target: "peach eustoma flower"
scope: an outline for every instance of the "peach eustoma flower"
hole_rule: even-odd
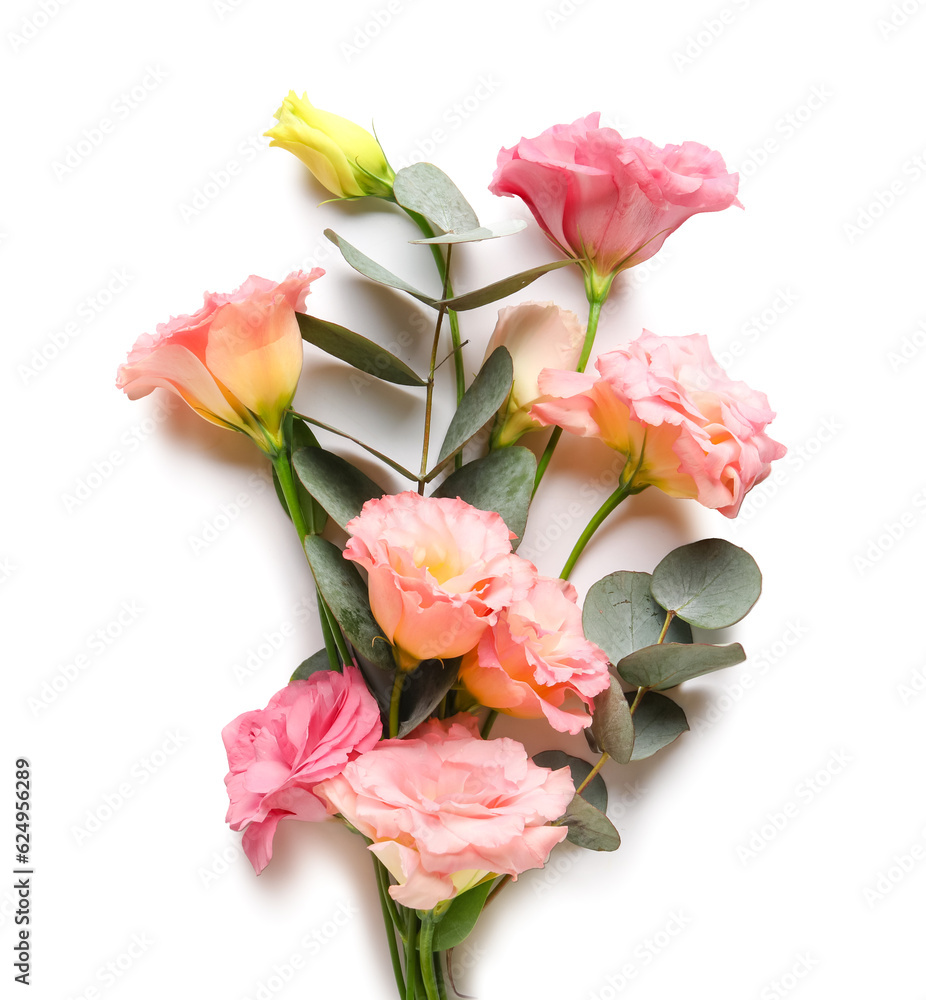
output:
[[[654,485],[673,497],[691,498],[732,518],[736,516],[747,492],[769,474],[771,462],[784,456],[786,448],[766,435],[765,429],[775,416],[764,394],[729,378],[712,356],[705,336],[661,337],[646,331],[628,345],[600,356],[595,364],[600,376],[547,369],[540,375],[540,388],[551,398],[534,406],[531,414],[544,425],[555,424],[578,436],[597,437],[627,458],[624,481],[632,480],[635,487]]]
[[[327,802],[329,811],[342,816],[372,842],[369,847],[399,884],[389,887],[389,894],[402,905],[426,911],[497,874],[516,876],[527,869],[542,867],[554,846],[566,837],[567,827],[546,825],[564,814],[575,793],[568,767],[555,771],[533,764],[522,745],[510,739],[483,740],[475,736],[471,717],[457,717],[444,721],[432,720],[405,739],[384,741],[346,766],[340,774],[316,787],[316,793]]]
[[[567,125],[555,125],[532,140],[524,138],[515,146],[500,151],[490,190],[497,195],[518,196],[524,201],[550,240],[567,256],[586,261],[592,275],[603,278],[651,258],[669,235],[694,214],[721,210],[737,202],[738,175],[728,173],[720,154],[694,141],[659,148],[644,138],[623,138],[615,129],[600,127],[598,112]]]
[[[159,386],[174,392],[204,418],[220,426],[246,433],[264,450],[273,453],[282,445],[282,420],[296,390],[303,363],[303,345],[295,313],[303,309],[311,282],[325,273],[317,267],[308,273],[294,272],[279,283],[253,275],[231,294],[205,293],[203,307],[191,316],[181,315],[157,327],[157,335],[142,334],[117,374],[117,385],[132,399],[143,397]]]
[[[343,672],[317,671],[304,680],[293,681],[272,697],[265,709],[246,712],[227,725],[222,732],[230,769],[225,781],[230,801],[226,819],[234,831],[245,828],[241,845],[258,875],[271,859],[273,837],[280,820],[287,818],[315,821],[327,818],[326,807],[313,791],[318,783],[339,773],[347,762],[376,745],[383,731],[378,707],[357,668],[348,666]]]
[[[362,565],[368,572],[371,612],[395,648],[398,665],[408,671],[424,659],[457,657],[475,646],[484,630],[495,622],[500,609],[526,594],[536,574],[534,565],[512,554],[510,540],[513,536],[498,513],[479,510],[459,499],[424,497],[410,491],[365,502],[360,515],[345,525],[350,537],[343,556]]]
[[[574,313],[560,308],[553,303],[526,302],[499,310],[498,320],[486,351],[486,360],[498,346],[505,346],[513,359],[513,384],[507,400],[499,412],[497,424],[493,432],[493,444],[498,447],[512,444],[527,431],[539,429],[541,425],[530,416],[530,407],[542,397],[537,380],[543,368],[571,369],[578,364],[585,338],[585,331]]]
[[[482,705],[519,718],[546,718],[554,730],[576,734],[591,723],[591,716],[584,708],[593,709],[593,698],[609,686],[608,657],[602,650],[585,638],[575,588],[564,580],[539,577],[526,597],[503,610],[496,624],[485,631],[477,647],[464,657],[460,670],[460,680]]]

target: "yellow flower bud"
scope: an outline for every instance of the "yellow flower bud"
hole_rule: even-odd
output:
[[[275,115],[280,123],[264,133],[272,139],[271,145],[285,148],[302,160],[317,180],[337,197],[349,198],[371,195],[390,199],[395,175],[375,137],[353,122],[328,112],[317,109],[308,101],[305,93],[301,99],[291,90]]]

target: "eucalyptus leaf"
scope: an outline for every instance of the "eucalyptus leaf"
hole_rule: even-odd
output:
[[[641,760],[649,757],[672,742],[689,728],[685,714],[681,706],[664,695],[651,691],[643,695],[633,715],[635,739],[631,761]],[[626,693],[627,701],[633,700],[637,694],[634,690]]]
[[[327,238],[339,248],[346,262],[357,271],[372,280],[408,293],[420,301],[432,307],[436,307],[436,299],[421,292],[364,254],[329,228],[324,231]]]
[[[618,682],[611,675],[609,688],[595,697],[593,718],[591,728],[593,736],[601,751],[606,753],[620,764],[627,764],[632,758],[635,737],[634,722],[627,700]]]
[[[350,642],[366,657],[384,670],[395,669],[391,646],[373,617],[370,607],[367,587],[353,563],[345,559],[340,549],[332,543],[318,536],[308,536],[305,540],[305,551],[317,585],[325,601]]]
[[[577,846],[590,850],[610,852],[619,849],[621,841],[618,832],[606,815],[577,794],[571,802],[561,823],[568,826],[567,840]]]
[[[532,759],[538,765],[556,770],[565,766],[569,766],[574,786],[578,788],[593,769],[592,765],[585,761],[557,750],[549,750],[536,754]],[[582,792],[582,797],[599,810],[603,812],[607,810],[608,797],[607,788],[600,774],[597,774]]]
[[[303,661],[296,669],[290,678],[291,682],[295,680],[305,680],[313,673],[321,671],[332,670],[331,666],[326,648],[322,648],[311,656]]]
[[[611,663],[615,663],[633,651],[658,642],[667,613],[653,598],[650,589],[652,578],[649,573],[621,571],[610,574],[592,585],[587,594],[583,610],[583,627],[586,637],[605,651]],[[692,639],[690,626],[676,617],[671,623],[666,638],[667,642],[690,643]]]
[[[430,659],[423,661],[411,672],[405,676],[400,698],[398,738],[402,738],[428,718],[441,702],[456,680],[460,662],[460,656],[449,660]]]
[[[658,603],[691,624],[704,629],[725,628],[741,620],[754,605],[761,593],[761,574],[755,560],[744,550],[723,539],[712,538],[703,540],[680,547],[669,553],[653,571],[652,594]]]
[[[295,313],[303,340],[359,370],[388,382],[401,385],[420,387],[427,384],[405,363],[372,341],[342,326],[305,314]]]
[[[394,196],[400,206],[422,215],[443,232],[466,232],[479,228],[479,220],[474,211],[452,180],[433,163],[420,162],[398,170],[393,183]]]
[[[414,244],[451,244],[480,241],[513,235],[524,230],[527,224],[524,220],[508,220],[489,226],[481,226],[465,232],[448,232],[437,236],[409,241]]]
[[[435,927],[432,946],[434,951],[443,951],[456,947],[463,942],[472,930],[482,912],[495,880],[491,879],[464,892],[453,899],[450,905]]]
[[[741,644],[720,645],[663,643],[646,647],[628,655],[617,662],[616,669],[624,680],[636,686],[663,690],[673,687],[686,680],[743,662],[747,658]]]
[[[322,506],[341,528],[360,513],[363,505],[367,500],[380,498],[388,492],[342,457],[320,448],[296,450],[293,455],[293,466],[301,482],[317,499]]]
[[[463,311],[479,307],[499,300],[517,292],[548,272],[577,262],[571,259],[550,262],[507,277],[482,288],[442,300],[420,299],[436,307],[442,306],[455,311]]]
[[[438,461],[442,462],[460,448],[492,418],[507,398],[511,388],[513,377],[512,357],[504,346],[499,346],[488,358],[464,395],[452,419],[441,447]]]
[[[517,538],[512,540],[512,548],[516,549],[524,535],[536,470],[536,459],[531,451],[521,446],[513,446],[494,450],[484,457],[468,463],[453,473],[433,492],[433,496],[457,498],[481,510],[498,512]]]

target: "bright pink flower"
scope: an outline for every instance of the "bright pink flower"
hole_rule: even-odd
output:
[[[310,283],[325,273],[317,267],[309,273],[293,272],[279,284],[253,275],[232,294],[205,293],[203,307],[192,316],[182,315],[157,326],[157,336],[142,334],[117,374],[117,385],[132,399],[141,398],[159,386],[176,393],[207,421],[248,434],[265,450],[280,445],[282,419],[293,398],[303,364],[303,345],[295,313],[303,310]]]
[[[567,125],[554,126],[532,140],[524,138],[514,147],[500,151],[490,190],[497,195],[517,196],[523,199],[546,234],[566,256],[590,259],[592,271],[603,277],[647,260],[659,250],[668,235],[694,214],[721,210],[737,202],[738,175],[728,173],[721,155],[693,141],[660,149],[643,138],[624,139],[616,130],[598,127],[598,112]]]
[[[543,368],[575,369],[580,357],[585,337],[585,331],[574,313],[560,308],[553,303],[526,302],[499,310],[498,321],[485,353],[486,360],[499,346],[505,346],[511,355],[513,366],[513,384],[507,400],[499,412],[499,422],[494,435],[495,443],[502,446],[511,444],[527,431],[540,427],[530,416],[530,408],[541,396],[537,378]]]
[[[519,718],[545,718],[554,729],[575,734],[592,722],[584,706],[593,709],[593,698],[609,686],[608,657],[602,650],[585,638],[575,588],[563,580],[540,577],[525,598],[502,611],[496,624],[484,633],[477,647],[463,658],[459,676],[472,695],[485,706]]]
[[[531,414],[545,425],[556,424],[577,435],[599,438],[626,457],[636,485],[655,485],[673,497],[693,498],[731,518],[735,517],[747,492],[769,474],[771,462],[784,456],[786,448],[766,435],[765,429],[775,416],[764,394],[739,381],[731,381],[712,356],[705,336],[661,337],[648,331],[626,346],[600,356],[596,363],[600,376],[545,369],[540,378],[541,389],[552,398],[535,406]]]
[[[428,725],[418,738],[384,741],[346,766],[342,773],[319,786],[316,793],[373,843],[369,847],[399,883],[389,889],[391,896],[402,905],[426,911],[495,874],[513,875],[543,866],[553,847],[566,837],[566,827],[545,825],[563,815],[575,793],[568,767],[554,771],[533,764],[522,745],[510,739],[483,740],[472,736],[468,726],[453,719]]]
[[[304,680],[293,681],[271,698],[266,708],[243,713],[221,731],[230,768],[225,780],[230,801],[226,819],[234,831],[245,828],[241,845],[258,874],[271,859],[273,835],[280,820],[290,818],[312,821],[324,819],[327,815],[324,803],[313,793],[317,783],[340,773],[346,763],[375,745],[383,732],[379,709],[356,667],[346,667],[343,674],[332,671],[317,671]]]
[[[343,555],[368,570],[371,611],[391,643],[396,647],[400,666],[411,670],[423,659],[461,656],[476,644],[485,629],[496,621],[499,610],[528,591],[537,569],[511,552],[510,540],[513,536],[498,513],[479,510],[459,499],[423,497],[412,491],[365,502],[361,514],[345,526],[351,536]]]

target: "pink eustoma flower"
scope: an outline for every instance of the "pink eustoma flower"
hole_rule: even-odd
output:
[[[540,387],[551,398],[534,406],[531,414],[544,425],[554,424],[580,436],[597,437],[626,457],[625,478],[632,473],[635,486],[654,485],[673,497],[691,498],[732,518],[736,516],[747,492],[769,474],[771,462],[784,456],[787,449],[764,432],[774,415],[764,394],[728,377],[711,354],[705,336],[661,337],[646,331],[628,345],[600,356],[596,363],[599,375],[545,369],[540,377]]]
[[[461,665],[460,678],[470,692],[482,705],[519,718],[546,718],[554,730],[576,734],[590,724],[594,697],[609,686],[608,657],[602,650],[585,638],[575,588],[563,580],[540,577],[526,597],[502,611],[496,624],[485,632],[476,648],[465,656]]]
[[[547,825],[564,814],[575,792],[568,767],[555,771],[533,764],[522,745],[510,739],[483,740],[472,735],[471,727],[452,719],[442,722],[435,720],[420,728],[418,737],[384,741],[346,766],[341,774],[315,789],[332,813],[339,814],[373,842],[369,848],[390,872],[398,884],[390,887],[390,895],[402,905],[426,911],[497,874],[516,876],[527,869],[542,867],[554,846],[566,837],[567,827]]]
[[[738,175],[729,173],[720,154],[694,141],[659,148],[644,138],[623,138],[615,129],[600,127],[598,112],[567,125],[555,125],[534,139],[523,138],[516,146],[500,151],[490,190],[497,195],[518,196],[524,201],[547,236],[567,256],[587,260],[592,273],[602,278],[649,259],[660,249],[665,239],[693,214],[722,210],[737,202]]]
[[[221,731],[230,767],[225,780],[230,801],[226,819],[234,831],[243,829],[242,846],[255,871],[259,874],[271,859],[273,837],[280,820],[287,818],[315,821],[327,818],[326,806],[314,793],[317,783],[338,774],[349,761],[373,747],[383,733],[379,709],[356,667],[346,667],[343,673],[319,670],[304,680],[293,681],[272,697],[265,709],[243,713]]]
[[[144,396],[160,386],[178,395],[200,415],[214,424],[248,434],[263,450],[274,451],[282,444],[281,423],[294,395],[303,364],[303,345],[295,313],[303,310],[311,282],[325,273],[317,267],[308,273],[294,272],[279,283],[253,275],[230,294],[205,293],[203,307],[192,315],[181,315],[157,326],[157,335],[142,334],[117,374],[117,385],[133,400]]]
[[[360,515],[345,526],[351,536],[344,551],[345,558],[357,562],[368,571],[371,612],[396,650],[399,666],[412,670],[422,659],[458,657],[476,645],[484,630],[496,621],[499,610],[527,592],[536,574],[535,566],[512,553],[510,540],[513,536],[498,513],[482,511],[457,498],[424,497],[410,491],[365,502]]]

